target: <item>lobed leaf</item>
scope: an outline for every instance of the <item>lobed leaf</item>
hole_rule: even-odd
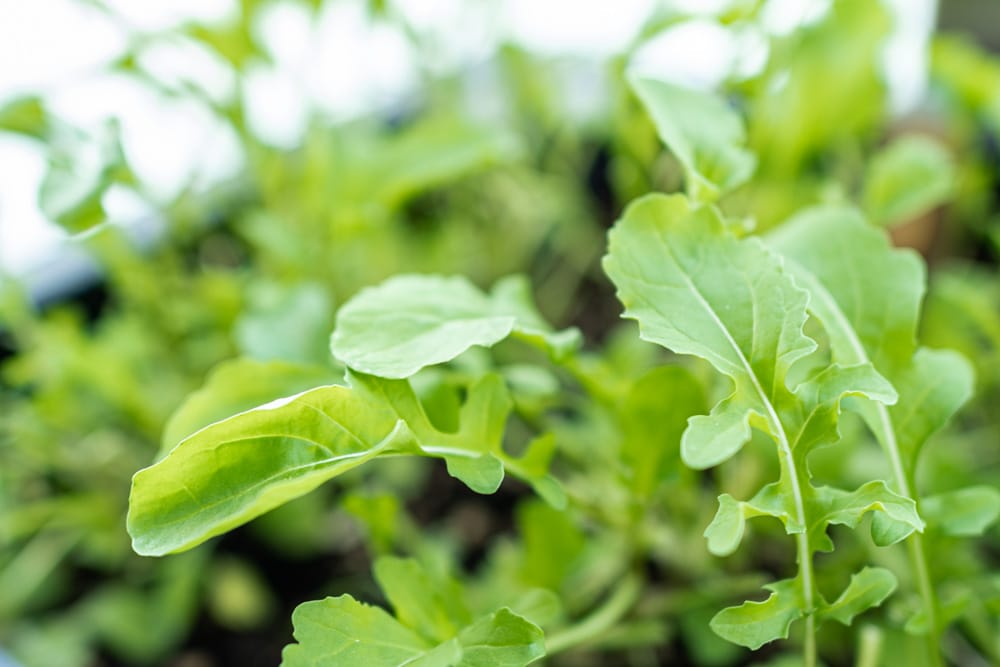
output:
[[[398,619],[405,625],[416,630],[421,636],[436,641],[443,642],[456,635],[461,627],[471,622],[468,611],[461,602],[461,589],[456,581],[443,577],[432,578],[415,560],[392,557],[381,557],[374,564],[373,573],[379,586],[384,592]]]
[[[380,609],[362,604],[347,596],[306,603],[298,607],[292,616],[297,643],[284,648],[282,664],[286,667],[358,664],[389,667],[398,665],[432,667],[522,667],[545,655],[543,633],[536,625],[505,607],[473,621],[465,604],[461,587],[451,578],[431,576],[416,560],[384,557],[375,562],[375,577],[396,612],[395,618]]]
[[[772,591],[769,597],[761,602],[748,601],[739,606],[723,609],[712,618],[710,625],[713,631],[726,640],[754,650],[773,640],[787,638],[791,624],[803,616],[802,603],[798,594],[798,586],[796,580],[783,580],[764,587]]]
[[[926,279],[923,265],[918,255],[910,250],[893,249],[886,233],[868,225],[858,210],[843,206],[823,206],[803,211],[768,235],[766,243],[787,259],[787,269],[810,295],[809,309],[822,323],[829,336],[834,359],[844,365],[870,363],[884,372],[908,362],[916,348],[916,332]]]
[[[855,616],[871,608],[879,606],[897,587],[896,577],[887,569],[876,567],[867,567],[852,576],[847,587],[836,600],[823,608],[819,613],[819,618],[834,620],[846,626],[851,624]]]
[[[682,441],[682,457],[691,467],[707,467],[728,459],[749,440],[752,416],[768,417],[771,430],[777,421],[774,404],[777,395],[788,392],[785,382],[790,365],[814,350],[816,343],[802,333],[807,297],[782,270],[780,260],[755,239],[738,240],[727,233],[717,211],[708,206],[692,207],[683,196],[650,195],[631,204],[609,235],[609,251],[604,260],[604,269],[616,286],[627,317],[638,321],[642,338],[681,353],[702,357],[735,382],[734,392],[706,417],[693,417]]]
[[[364,289],[340,309],[331,342],[333,354],[353,369],[386,378],[407,378],[427,366],[450,361],[473,346],[491,346],[515,333],[542,344],[557,358],[572,352],[579,345],[579,333],[574,329],[554,333],[531,304],[527,283],[521,277],[512,277],[499,282],[488,296],[463,278],[428,275],[405,275],[392,278],[378,286]]]
[[[841,524],[855,529],[867,512],[880,512],[880,522],[872,524],[872,538],[878,546],[887,546],[904,539],[915,531],[923,531],[924,524],[917,512],[916,504],[912,499],[892,492],[883,480],[872,480],[850,493],[829,487],[815,488],[815,501],[818,506],[816,514],[818,518],[813,528],[817,533],[816,539],[825,544],[826,550],[832,550],[832,546],[825,534],[826,526],[832,524]]]
[[[327,665],[368,665],[372,667],[448,667],[460,664],[461,648],[455,639],[435,646],[379,608],[360,603],[347,595],[343,596],[305,603],[298,606],[293,613],[294,636],[299,643],[286,646],[282,653],[282,667],[323,667]]]
[[[756,158],[746,147],[746,132],[742,119],[717,96],[658,80],[644,77],[631,73],[628,78],[632,88],[651,116],[659,136],[681,163],[688,183],[688,191],[695,199],[711,201],[747,181],[755,170]]]

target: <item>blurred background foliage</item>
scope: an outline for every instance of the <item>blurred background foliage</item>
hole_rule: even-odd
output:
[[[651,190],[677,190],[683,173],[624,84],[623,72],[645,46],[694,19],[735,35],[756,35],[761,67],[733,67],[715,84],[744,115],[758,167],[723,207],[763,231],[810,203],[849,201],[929,258],[931,272],[923,341],[960,350],[977,366],[978,397],[930,448],[921,473],[930,491],[1000,482],[1000,281],[1000,60],[987,50],[997,36],[936,32],[929,47],[929,87],[919,106],[904,115],[894,112],[879,60],[896,19],[876,1],[841,0],[793,31],[775,34],[760,29],[769,2],[731,2],[705,17],[665,7],[652,14],[630,47],[597,64],[539,55],[509,42],[471,70],[443,71],[437,31],[410,19],[390,0],[364,4],[366,25],[398,27],[420,65],[418,86],[374,112],[342,118],[305,106],[302,136],[284,142],[262,135],[247,81],[275,59],[258,30],[261,17],[286,4],[312,22],[337,2],[243,0],[226,22],[182,24],[163,33],[132,29],[126,51],[108,69],[167,98],[201,106],[243,157],[227,177],[210,183],[197,175],[168,197],[135,172],[115,119],[86,128],[66,123],[42,96],[19,96],[0,109],[0,129],[44,146],[48,159],[38,204],[91,260],[74,282],[40,294],[10,277],[0,284],[0,645],[25,667],[96,665],[272,665],[290,636],[289,611],[301,601],[343,591],[378,601],[368,568],[371,555],[402,552],[461,571],[481,601],[520,589],[567,618],[591,608],[637,553],[647,553],[650,588],[635,620],[556,664],[746,664],[749,654],[712,636],[706,622],[723,601],[756,589],[763,577],[731,573],[783,570],[782,534],[763,526],[751,538],[756,546],[724,562],[707,555],[701,535],[719,490],[753,489],[774,474],[764,446],[708,476],[685,470],[670,455],[679,431],[657,397],[685,396],[687,416],[717,390],[701,367],[654,369],[661,355],[632,336],[598,267],[606,229],[630,199]],[[412,460],[367,468],[180,558],[144,559],[132,554],[124,526],[130,476],[191,428],[282,393],[339,379],[326,344],[337,306],[361,288],[403,271],[465,275],[484,287],[511,273],[528,274],[545,317],[583,330],[588,351],[575,378],[555,378],[518,364],[524,351],[500,349],[497,360],[467,354],[462,364],[499,364],[516,395],[518,420],[543,421],[557,433],[557,468],[570,490],[572,512],[558,513],[510,483],[494,498],[471,497],[440,471]],[[948,637],[952,661],[999,661],[1000,535],[995,528],[971,547],[942,536],[933,542],[934,562],[953,583],[958,629]],[[165,77],[149,65],[163,43],[195,49],[234,78],[228,94],[184,76]],[[879,456],[858,426],[816,474],[850,480]],[[461,366],[421,377],[421,395],[432,414],[449,415],[461,385]],[[941,24],[965,30],[986,26],[987,3],[943,3]],[[898,664],[921,665],[922,645],[891,629],[883,638]],[[110,204],[123,199],[149,219],[140,227],[112,223]],[[864,562],[873,547],[848,534],[832,558]],[[832,629],[825,652],[849,660],[854,647],[837,645]],[[196,393],[171,423],[183,400],[205,384],[213,400],[200,404]],[[220,408],[212,386],[238,388]],[[115,9],[91,0],[85,4],[120,20]],[[580,392],[559,394],[559,382],[578,383]]]

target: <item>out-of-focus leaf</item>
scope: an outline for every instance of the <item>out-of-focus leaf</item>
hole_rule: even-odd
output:
[[[746,149],[746,132],[741,117],[719,97],[673,84],[632,74],[629,78],[631,85],[652,118],[660,137],[684,167],[689,194],[695,199],[711,201],[749,180],[757,163],[753,153]]]
[[[985,486],[974,486],[925,497],[921,502],[921,512],[931,528],[949,535],[968,537],[982,535],[987,528],[995,522],[1000,514],[1000,492],[997,488]]]
[[[11,101],[0,108],[0,131],[18,133],[38,139],[44,139],[47,135],[49,122],[46,110],[40,98],[36,97],[23,97]]]
[[[382,377],[395,378],[409,377],[424,367],[449,361],[474,345],[492,346],[514,333],[526,338],[539,341],[558,357],[567,354],[579,344],[579,334],[574,328],[555,333],[540,319],[522,287],[523,279],[515,277],[499,282],[490,295],[484,294],[463,278],[419,275],[396,276],[377,287],[364,289],[340,309],[331,343],[333,354],[351,368]]]
[[[329,358],[327,340],[333,321],[333,315],[330,297],[320,285],[311,283],[297,285],[288,287],[268,282],[264,282],[254,286],[250,294],[249,307],[235,324],[235,336],[243,355],[263,361],[276,360],[301,363],[322,363]]]
[[[928,138],[915,135],[899,138],[870,160],[863,196],[866,210],[875,223],[888,226],[910,221],[944,203],[950,198],[954,188],[955,170],[952,158],[942,145]]]

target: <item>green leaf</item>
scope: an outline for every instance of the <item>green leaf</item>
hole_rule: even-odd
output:
[[[770,516],[781,520],[789,533],[801,533],[805,529],[788,512],[782,497],[782,487],[778,482],[763,486],[750,501],[738,501],[728,494],[719,495],[719,507],[713,520],[703,534],[707,538],[709,551],[718,556],[725,556],[734,552],[742,539],[747,519],[762,516]]]
[[[469,613],[462,603],[462,589],[456,581],[445,577],[432,577],[414,560],[386,556],[375,561],[373,570],[375,578],[391,604],[399,621],[405,625],[418,631],[422,637],[439,642],[443,642],[455,636],[460,628],[471,622]]]
[[[723,609],[712,618],[710,626],[715,633],[729,641],[755,650],[773,640],[787,638],[791,624],[803,616],[796,580],[784,580],[764,586],[773,592],[767,599],[761,602],[746,602],[739,606]]]
[[[426,275],[407,275],[391,278],[379,286],[362,290],[340,309],[331,343],[333,354],[353,369],[382,377],[403,378],[411,376],[426,366],[450,361],[473,346],[492,346],[516,332],[530,339],[543,341],[553,355],[563,356],[578,345],[579,335],[573,330],[553,333],[541,319],[529,301],[522,280],[517,278],[501,281],[490,296],[483,293],[463,278]]]
[[[545,654],[543,632],[536,626],[508,609],[503,608],[466,626],[455,636],[436,644],[428,641],[380,608],[369,606],[345,596],[300,604],[293,614],[294,635],[298,643],[287,646],[282,653],[282,667],[322,667],[338,665],[361,665],[376,667],[518,667],[531,663]]]
[[[528,664],[545,655],[544,638],[542,631],[534,624],[504,608],[478,621],[462,630],[458,637],[463,650],[463,655],[458,667],[520,667]]]
[[[709,551],[713,554],[719,556],[729,555],[735,551],[742,539],[745,529],[745,521],[747,517],[745,511],[746,503],[735,500],[730,494],[723,494],[718,497],[719,507],[712,521],[703,534],[707,539]]]
[[[703,387],[688,370],[679,366],[664,366],[650,370],[631,386],[620,410],[623,436],[622,458],[631,471],[630,487],[638,499],[647,501],[667,479],[677,476],[681,439],[690,415],[704,412],[706,405]]]
[[[163,453],[189,435],[210,424],[284,396],[292,395],[329,382],[332,374],[332,370],[319,367],[275,361],[265,362],[242,358],[221,362],[210,373],[203,387],[188,396],[178,409],[172,415],[164,428],[162,440]]]
[[[871,227],[856,209],[840,206],[826,206],[804,210],[767,236],[768,244],[789,260],[786,267],[795,277],[797,283],[810,293],[809,311],[821,321],[829,336],[834,359],[845,366],[870,362],[883,374],[908,363],[916,348],[916,332],[925,285],[925,271],[919,256],[910,250],[894,249],[884,231]]]
[[[890,416],[904,460],[910,475],[915,468],[921,448],[932,435],[945,426],[959,409],[973,394],[974,374],[969,362],[959,354],[949,350],[933,350],[921,347],[916,353],[911,364],[891,378],[900,395],[899,403],[890,409]]]
[[[294,636],[299,643],[287,646],[282,653],[282,667],[321,667],[339,665],[369,665],[373,667],[411,667],[418,665],[425,667],[450,667],[458,664],[463,651],[456,640],[434,646],[381,609],[364,604],[346,595],[298,605],[293,614]]]
[[[689,89],[662,81],[643,77],[633,73],[628,76],[630,84],[652,118],[660,137],[683,166],[687,181],[688,192],[694,199],[711,201],[747,181],[753,173],[756,163],[754,155],[745,148],[746,133],[741,117],[717,96]]]
[[[851,493],[828,487],[815,488],[816,514],[818,518],[814,526],[817,541],[826,542],[827,550],[832,550],[832,545],[825,536],[826,526],[830,524],[839,524],[855,528],[867,512],[881,512],[881,524],[873,524],[872,535],[876,545],[887,546],[903,539],[913,532],[924,530],[924,523],[917,513],[915,502],[890,490],[884,481],[872,480]]]
[[[323,287],[312,282],[286,286],[268,281],[261,281],[251,286],[246,310],[235,323],[234,334],[242,354],[262,361],[277,360],[299,363],[323,363],[329,358],[328,337],[333,321],[333,310],[330,297]]]
[[[952,157],[942,145],[933,139],[918,135],[907,135],[895,140],[872,159],[866,175],[863,198],[866,211],[876,223],[887,226],[910,221],[944,203],[952,196],[956,175]]]
[[[355,374],[352,387],[334,386],[320,387],[246,411],[197,431],[174,448],[164,459],[134,475],[127,524],[136,552],[145,555],[158,555],[185,550],[248,521],[377,456],[411,454],[445,458],[451,471],[478,493],[494,492],[503,478],[503,466],[490,467],[488,474],[480,468],[471,471],[456,462],[490,460],[502,450],[503,428],[512,403],[500,378],[490,374],[471,386],[460,416],[460,429],[453,433],[441,433],[431,425],[408,383]]]
[[[768,236],[768,243],[789,260],[788,269],[810,294],[809,310],[821,320],[829,336],[834,359],[843,364],[871,363],[892,382],[900,397],[893,407],[866,401],[852,403],[868,424],[894,464],[895,483],[903,490],[909,487],[904,476],[912,474],[919,449],[931,434],[943,426],[972,393],[972,370],[958,354],[946,351],[917,350],[915,335],[926,275],[919,257],[910,251],[893,249],[885,233],[867,225],[855,210],[842,207],[825,207],[807,210]]]
[[[106,214],[102,203],[105,192],[115,183],[130,183],[132,178],[120,146],[119,129],[116,123],[110,122],[93,136],[69,135],[54,143],[50,156],[48,168],[39,188],[38,199],[40,209],[51,220],[61,225],[71,232],[85,231],[106,221]]]
[[[642,338],[682,354],[691,354],[704,358],[734,382],[734,392],[714,409],[709,417],[694,417],[682,441],[682,455],[688,465],[702,469],[729,459],[750,437],[749,423],[756,417],[774,436],[783,438],[774,402],[789,392],[784,382],[792,364],[814,350],[816,343],[802,333],[807,297],[782,270],[780,261],[756,239],[738,240],[728,234],[717,212],[709,206],[692,207],[683,196],[650,195],[631,204],[609,234],[609,252],[604,261],[604,269],[616,286],[627,317],[638,321]]]
[[[974,486],[925,497],[921,500],[920,509],[930,528],[940,531],[948,535],[970,537],[982,535],[988,527],[994,523],[1000,515],[1000,490],[989,486]]]
[[[847,587],[836,600],[819,611],[819,618],[823,620],[830,619],[838,622],[846,626],[850,626],[855,616],[873,607],[877,607],[896,589],[897,583],[896,577],[889,571],[883,568],[875,567],[866,567],[852,576]]]

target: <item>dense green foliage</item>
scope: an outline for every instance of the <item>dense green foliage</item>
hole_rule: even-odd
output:
[[[445,666],[735,664],[999,665],[1000,391],[1000,166],[983,141],[1000,138],[1000,62],[955,37],[938,37],[932,47],[931,134],[892,117],[876,61],[891,22],[875,3],[843,0],[820,20],[770,42],[767,64],[753,75],[732,75],[713,92],[695,91],[628,68],[630,52],[606,66],[607,95],[597,120],[574,122],[558,87],[560,65],[509,47],[497,57],[502,108],[488,119],[470,112],[465,78],[428,76],[421,108],[394,125],[373,118],[333,125],[316,116],[297,150],[274,149],[247,129],[245,99],[210,103],[247,150],[240,181],[159,202],[134,176],[109,127],[98,177],[82,185],[74,176],[65,126],[33,97],[0,109],[0,128],[46,143],[53,155],[40,203],[96,257],[104,273],[105,304],[89,321],[72,303],[38,309],[8,284],[0,315],[12,351],[0,367],[0,643],[26,666],[165,663],[198,645],[199,626],[218,627],[216,637],[266,635],[264,649],[213,658],[247,664],[265,654],[285,665]],[[144,251],[105,219],[103,194],[127,186],[165,213],[164,238]],[[215,50],[238,74],[263,53],[249,29],[258,4],[249,1],[229,27],[187,26],[185,36]],[[116,68],[143,81],[141,50],[177,35],[146,35]],[[717,19],[733,31],[759,26],[760,2]],[[655,17],[633,50],[687,17]],[[371,3],[372,21],[400,22],[380,3]],[[206,102],[196,90],[162,90]],[[274,569],[306,573],[304,583]]]

